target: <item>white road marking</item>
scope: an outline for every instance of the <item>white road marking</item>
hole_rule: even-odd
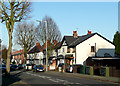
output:
[[[81,84],[79,83],[74,83],[77,84]]]
[[[54,79],[50,79],[48,80],[55,82],[59,82],[54,80],[52,80]]]
[[[70,85],[68,84],[75,84],[66,80],[60,79],[55,79],[57,78],[53,79],[51,77],[38,75],[37,74],[33,74],[28,72],[25,73],[29,74],[33,76],[35,76],[45,79],[47,79],[53,82],[58,83],[64,84],[68,85],[66,84]],[[74,83],[77,84],[81,84],[79,83]]]

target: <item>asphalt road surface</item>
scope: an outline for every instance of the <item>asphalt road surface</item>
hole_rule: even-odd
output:
[[[77,77],[71,76],[73,75],[69,76],[71,75],[66,75],[63,73],[56,73],[52,72],[54,73],[40,72],[35,73],[37,72],[27,71],[26,72],[22,72],[15,75],[16,79],[19,77],[21,81],[22,81],[30,85],[41,85],[39,86],[44,85],[53,85],[57,86],[58,85],[63,86],[61,85],[70,86],[75,86],[73,85],[77,86],[75,85],[80,86],[120,86],[120,85],[108,82],[101,81],[89,79]]]

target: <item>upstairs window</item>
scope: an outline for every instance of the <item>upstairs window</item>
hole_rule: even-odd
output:
[[[67,48],[67,53],[70,53],[70,48]]]
[[[91,52],[95,52],[95,46],[91,46]]]
[[[64,52],[64,48],[62,48],[63,53]]]

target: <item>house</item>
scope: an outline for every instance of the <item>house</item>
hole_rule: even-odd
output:
[[[27,56],[26,63],[29,64],[43,64],[43,54],[42,47],[38,41],[35,46],[34,46],[28,51]]]
[[[20,50],[19,50],[12,53],[12,58],[11,62],[15,62],[17,64],[23,64],[24,62],[24,49]]]
[[[34,46],[29,50],[27,54],[27,58],[26,63],[29,64],[40,64],[45,65],[46,63],[46,54],[45,50],[46,52],[45,48],[46,50],[45,44],[42,45],[42,47],[38,41],[35,46]],[[49,41],[48,39],[47,44],[48,42],[47,46],[48,47],[51,45],[48,43]]]
[[[53,47],[51,55],[48,60],[49,68],[49,70],[55,70],[57,63],[57,54],[59,53],[56,52],[59,47],[61,43],[62,42],[57,43],[56,39],[55,41],[54,39],[53,44],[54,47]]]
[[[58,65],[60,63],[64,63],[64,59],[65,59],[65,63],[66,65],[77,64],[86,64],[86,61],[88,57],[103,57],[107,55],[113,57],[114,57],[115,49],[115,47],[112,42],[107,39],[99,34],[97,33],[91,33],[91,31],[87,31],[89,32],[85,35],[79,36],[77,35],[77,31],[73,31],[73,36],[64,36],[62,42],[60,46],[57,50],[57,54],[58,52],[57,56],[58,62],[57,60]]]

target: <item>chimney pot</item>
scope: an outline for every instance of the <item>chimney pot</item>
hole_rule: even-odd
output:
[[[92,32],[88,30],[88,34],[91,34]]]
[[[73,37],[75,38],[79,37],[77,35],[77,31],[73,31]]]

